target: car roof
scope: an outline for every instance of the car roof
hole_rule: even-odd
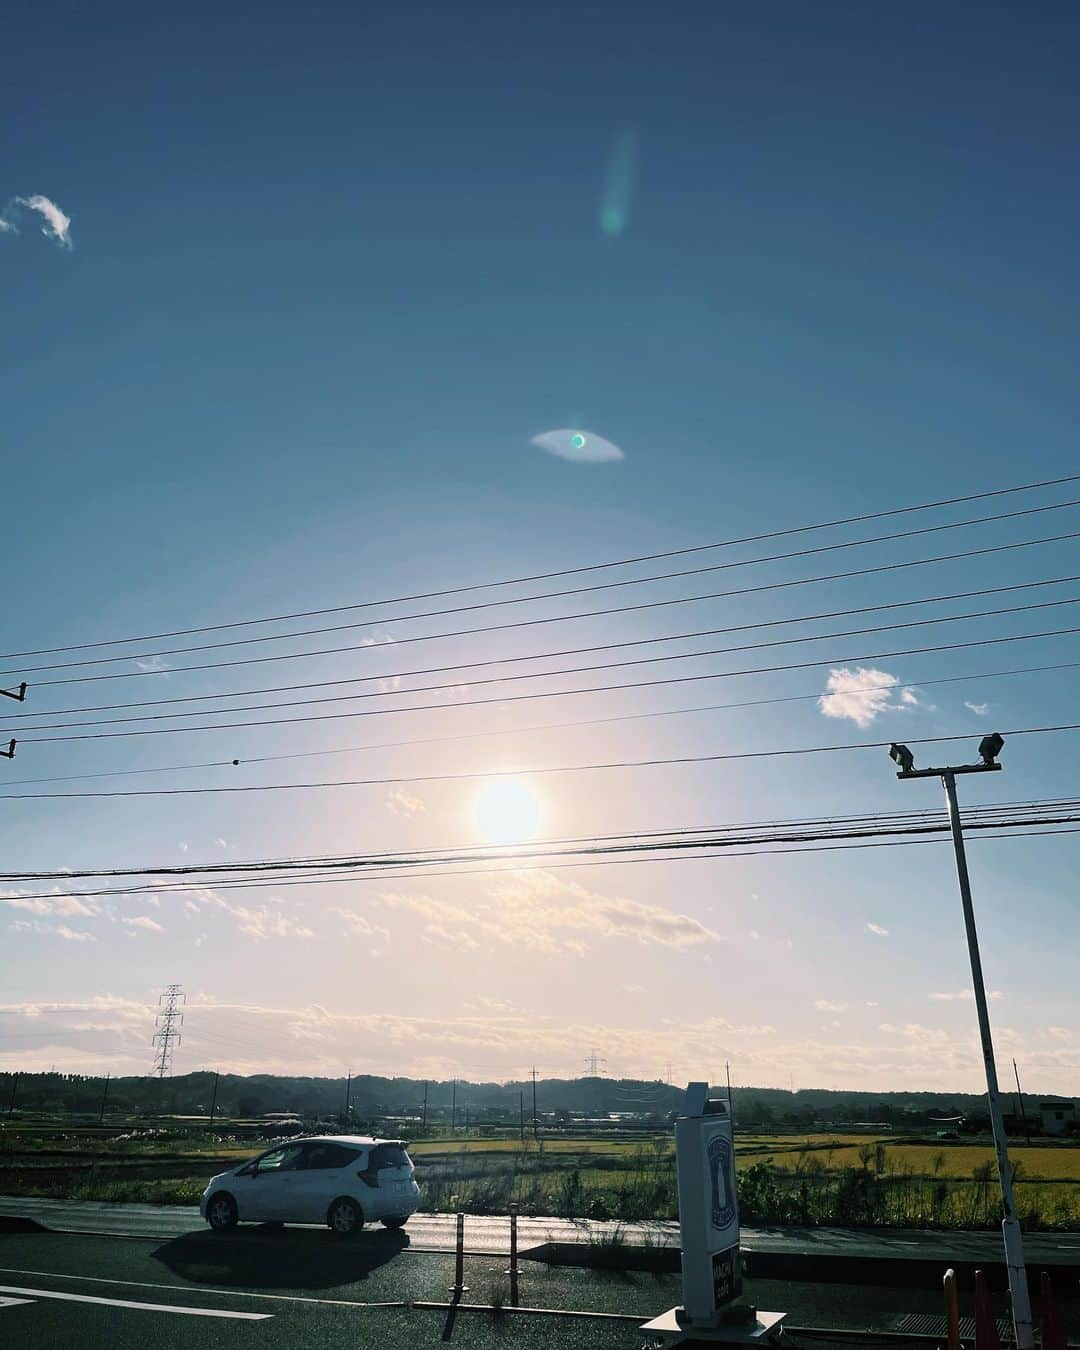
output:
[[[302,1136],[290,1139],[288,1143],[332,1143],[353,1146],[358,1146],[368,1147],[379,1144],[394,1144],[404,1147],[404,1141],[397,1139],[387,1139],[379,1137],[352,1135],[343,1135]]]

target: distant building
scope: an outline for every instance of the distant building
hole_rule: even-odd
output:
[[[1040,1102],[1039,1109],[1043,1133],[1047,1135],[1065,1135],[1077,1124],[1077,1113],[1075,1103],[1067,1101]]]

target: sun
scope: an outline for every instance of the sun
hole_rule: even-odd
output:
[[[525,783],[516,779],[503,779],[491,783],[482,790],[475,802],[474,813],[476,824],[481,835],[488,844],[503,844],[523,841],[535,837],[540,823],[540,807],[537,797]]]

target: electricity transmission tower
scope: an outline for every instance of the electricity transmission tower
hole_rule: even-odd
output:
[[[155,1019],[156,1029],[151,1043],[155,1046],[155,1057],[152,1074],[161,1078],[171,1075],[173,1048],[181,1043],[181,1029],[184,1018],[182,1007],[187,1001],[180,984],[170,984],[159,998],[159,1010]]]
[[[584,1061],[587,1076],[598,1077],[606,1070],[607,1064],[607,1059],[601,1056],[594,1047]]]

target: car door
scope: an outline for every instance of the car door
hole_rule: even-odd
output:
[[[266,1221],[284,1221],[290,1217],[291,1195],[297,1168],[303,1153],[303,1145],[284,1145],[265,1154],[256,1160],[244,1191],[244,1203],[240,1206],[245,1218]]]
[[[340,1195],[350,1193],[354,1188],[350,1167],[355,1171],[360,1150],[337,1143],[316,1141],[304,1145],[304,1155],[296,1172],[292,1194],[292,1220],[296,1222],[317,1223],[325,1222],[330,1203]]]

